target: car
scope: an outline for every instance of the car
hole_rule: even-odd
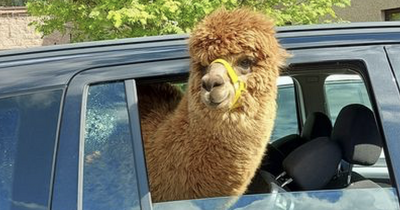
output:
[[[261,178],[261,182],[267,182],[268,189],[260,187],[254,179],[251,185],[259,188],[238,198],[221,197],[153,203],[149,188],[140,125],[140,113],[137,92],[143,84],[168,82],[184,89],[189,71],[189,56],[187,48],[187,35],[172,35],[81,43],[0,52],[0,206],[2,210],[21,209],[83,210],[136,209],[216,209],[222,206],[232,209],[381,209],[390,210],[399,209],[400,169],[400,143],[398,139],[400,127],[400,22],[395,22],[277,27],[277,36],[281,44],[292,54],[281,74],[279,85],[277,118],[266,156],[257,173]],[[316,114],[327,118],[331,127],[325,134],[306,139],[303,134],[306,130],[319,131],[321,124],[309,120]],[[362,142],[350,147],[354,151],[361,152],[369,160],[353,161],[346,156],[347,143]],[[322,142],[327,145],[339,141],[344,145],[339,148],[340,154],[317,146]],[[329,180],[325,180],[329,165],[337,155],[341,163],[335,165]],[[344,142],[336,138],[338,132],[357,137]],[[356,116],[352,122],[340,119],[349,117]],[[372,161],[370,156],[380,156]]]

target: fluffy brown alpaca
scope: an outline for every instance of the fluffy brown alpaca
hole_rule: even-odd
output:
[[[234,196],[243,194],[255,173],[264,154],[272,130],[275,117],[277,88],[276,81],[279,75],[279,69],[284,63],[286,53],[275,38],[274,26],[272,21],[263,15],[244,9],[229,11],[220,9],[207,17],[197,25],[189,40],[189,48],[191,59],[191,66],[187,92],[182,96],[178,90],[167,84],[153,86],[139,89],[139,96],[143,134],[151,193],[153,202],[221,196]],[[224,65],[212,62],[219,58],[225,59],[233,68],[240,79],[248,86],[234,105],[235,89]]]

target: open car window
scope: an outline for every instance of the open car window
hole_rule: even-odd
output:
[[[126,98],[130,94],[125,90],[124,81],[119,82],[102,83],[89,86],[86,105],[86,122],[85,143],[83,169],[83,209],[109,209],[116,206],[120,209],[140,209],[140,204],[138,184],[136,174],[140,169],[136,168],[132,150],[131,135],[128,131],[130,122],[128,117]],[[343,186],[329,188],[301,189],[289,184],[283,189],[276,185],[276,190],[270,193],[266,190],[258,194],[252,194],[248,193],[239,197],[214,197],[190,200],[179,200],[164,202],[157,202],[153,199],[152,203],[153,209],[186,209],[190,210],[213,209],[218,209],[222,206],[231,209],[286,209],[290,210],[303,209],[383,209],[399,209],[396,191],[391,184],[391,178],[377,179],[367,174],[365,178],[378,183],[378,187],[368,189],[354,188]],[[301,114],[302,110],[297,110],[295,90],[293,80],[288,76],[286,80],[278,84],[280,93],[278,104],[282,102],[291,102],[286,108],[282,104],[278,105],[278,113],[275,126],[289,126],[282,130],[282,135],[298,133],[297,111]],[[184,79],[178,79],[174,80],[154,78],[139,79],[136,88],[140,89],[149,85],[167,82],[176,85],[183,91],[187,90]],[[295,77],[296,81],[296,88],[302,88],[301,80]],[[324,92],[324,82],[322,79],[318,90]],[[335,81],[332,85],[339,89],[338,85],[347,85],[347,83],[339,83]],[[138,97],[138,107],[140,112],[140,104],[144,102],[142,97]],[[282,171],[281,167],[274,176],[277,177]],[[273,150],[267,150],[267,155],[271,155]],[[307,88],[303,95],[307,98]],[[369,85],[367,80],[363,87]],[[320,103],[325,100],[322,95]],[[294,178],[289,175],[285,178]],[[318,168],[324,170],[324,166]],[[292,184],[296,184],[294,180]]]

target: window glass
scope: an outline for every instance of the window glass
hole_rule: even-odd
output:
[[[396,193],[396,191],[392,188],[377,188],[375,189],[351,189],[320,191],[294,192],[274,192],[270,194],[249,195],[240,197],[235,203],[236,198],[231,198],[227,197],[223,198],[215,198],[195,200],[177,201],[154,204],[154,210],[174,209],[197,210],[220,209],[227,209],[226,206],[230,206],[229,210],[250,210],[263,209],[292,210],[347,210],[351,209],[374,210],[400,210]]]
[[[125,210],[139,209],[139,204],[138,191],[134,161],[132,140],[131,136],[124,84],[123,82],[115,82],[90,86],[87,99],[85,130],[84,151],[83,203],[83,210],[108,210],[112,209]]]
[[[26,5],[27,1],[28,0],[3,0],[1,1],[0,2],[0,6],[22,6]]]
[[[366,106],[371,109],[371,105],[365,85],[363,81],[359,75],[330,75],[325,81],[324,85],[326,97],[326,101],[332,122],[334,123],[341,109],[346,106],[350,104],[361,104]]]
[[[341,109],[346,106],[350,104],[360,104],[364,105],[372,110],[370,100],[367,91],[366,87],[362,79],[359,75],[341,75],[332,75],[328,77],[325,82],[325,90],[327,106],[330,113],[331,120],[334,123]],[[383,150],[379,159],[373,166],[368,166],[354,165],[353,170],[358,173],[368,178],[376,180],[386,180],[388,183],[389,175],[387,166]]]
[[[400,8],[398,8],[394,9],[384,10],[385,17],[385,21],[400,21]]]
[[[283,76],[278,79],[278,90],[277,105],[278,105],[276,118],[275,121],[274,129],[271,136],[271,142],[287,135],[294,134],[298,134],[298,126],[295,93],[293,81],[291,77],[287,76]]]
[[[29,209],[34,206],[37,209],[47,209],[48,200],[50,191],[54,146],[57,135],[57,128],[62,90],[56,90],[54,91],[47,91],[24,95],[0,99],[0,206],[2,210],[17,209]]]

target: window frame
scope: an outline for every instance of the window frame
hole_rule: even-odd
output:
[[[364,81],[371,100],[371,104],[376,117],[379,129],[383,139],[384,150],[390,177],[397,194],[399,198],[400,181],[400,161],[394,161],[400,157],[400,142],[396,140],[398,135],[396,123],[391,120],[391,113],[396,112],[400,112],[400,107],[394,107],[393,104],[400,104],[400,97],[395,97],[400,94],[392,74],[391,67],[387,61],[386,53],[383,46],[353,46],[333,48],[300,49],[292,50],[293,57],[289,59],[290,65],[303,64],[344,62],[345,63],[354,61],[358,62],[364,66],[358,72]]]
[[[392,14],[400,14],[400,8],[395,8],[393,9],[383,10],[384,16],[384,20],[387,21],[397,21],[395,20],[391,20],[390,18]]]

